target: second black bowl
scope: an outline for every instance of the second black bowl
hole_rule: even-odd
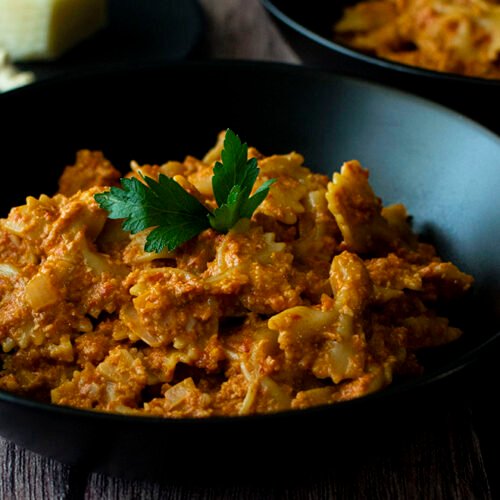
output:
[[[261,0],[264,6],[276,22],[281,31],[294,50],[305,63],[375,81],[409,91],[433,100],[459,111],[480,122],[498,133],[500,132],[500,121],[496,109],[500,93],[500,80],[489,80],[433,71],[394,62],[363,53],[333,41],[333,26],[340,18],[345,7],[353,4],[355,0],[341,0],[325,2],[324,0]]]

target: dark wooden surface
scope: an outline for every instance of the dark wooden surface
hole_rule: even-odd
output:
[[[300,481],[286,484],[233,484],[207,486],[183,484],[169,486],[143,481],[132,481],[108,477],[71,467],[37,455],[0,438],[0,500],[21,499],[215,499],[321,499],[325,498],[356,499],[499,499],[497,463],[499,439],[496,430],[499,414],[489,403],[498,392],[491,373],[477,371],[463,386],[463,399],[459,398],[443,411],[438,411],[431,425],[413,425],[403,439],[368,456],[361,454],[355,462],[344,468],[309,474]],[[203,50],[204,56],[222,58],[259,59],[300,63],[297,57],[282,39],[257,0],[200,0],[206,16],[206,35]],[[497,360],[494,355],[485,364]]]

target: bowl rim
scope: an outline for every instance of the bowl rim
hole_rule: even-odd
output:
[[[198,425],[202,422],[214,425],[230,422],[241,423],[257,420],[272,420],[284,418],[299,418],[325,412],[350,412],[351,408],[373,404],[380,400],[389,402],[400,396],[432,386],[449,379],[476,364],[490,347],[500,347],[500,329],[471,349],[446,362],[443,366],[398,384],[391,384],[378,391],[351,400],[299,409],[292,409],[260,414],[178,418],[131,414],[124,414],[93,410],[42,402],[2,390],[0,390],[0,403],[8,404],[49,414],[80,418],[89,418],[95,420],[141,424],[147,422],[153,422],[157,425]],[[321,68],[273,61],[225,59],[198,61],[173,61],[133,63],[119,63],[105,67],[86,68],[72,73],[67,73],[44,79],[22,87],[10,90],[0,95],[0,102],[11,97],[21,97],[26,93],[37,92],[70,82],[116,75],[123,72],[164,71],[201,71],[205,68],[215,69],[222,72],[236,68],[248,70],[257,67],[264,68],[271,72],[291,76],[299,74],[307,78],[316,78],[348,81],[410,100],[443,113],[449,114],[498,142],[500,148],[500,136],[472,119],[448,107],[412,93],[384,84],[367,80],[360,77],[325,70]]]
[[[219,68],[223,69],[228,67],[243,68],[267,68],[274,73],[289,74],[300,72],[310,77],[327,79],[334,78],[353,82],[358,85],[375,88],[380,92],[387,92],[400,97],[406,100],[413,101],[430,109],[434,108],[440,112],[452,115],[455,119],[466,122],[472,127],[481,129],[482,133],[500,141],[500,133],[489,128],[473,118],[468,116],[460,111],[425,96],[419,95],[412,91],[387,82],[381,82],[373,80],[368,77],[345,73],[340,70],[330,70],[321,66],[304,63],[295,63],[282,61],[268,60],[228,58],[210,59],[159,60],[149,61],[119,61],[104,65],[95,65],[83,66],[72,71],[62,72],[4,92],[0,93],[0,101],[11,96],[20,96],[33,90],[83,79],[102,77],[119,73],[125,73],[145,71],[160,71],[178,68],[185,70],[192,68]],[[477,79],[484,83],[496,83],[496,80]],[[430,71],[439,77],[440,73]],[[259,0],[266,3],[271,0]]]
[[[304,37],[328,49],[368,64],[374,65],[382,68],[416,76],[432,78],[457,83],[467,83],[476,84],[494,87],[500,85],[500,78],[492,79],[461,75],[447,72],[442,72],[410,65],[395,61],[391,61],[374,55],[366,54],[342,44],[333,41],[328,39],[314,31],[306,27],[298,21],[291,17],[275,4],[274,0],[260,0],[262,4],[269,13],[279,21]]]
[[[350,413],[360,407],[373,406],[381,402],[391,403],[403,396],[407,396],[448,381],[458,376],[468,369],[476,366],[489,347],[496,348],[500,347],[500,330],[473,349],[450,361],[446,365],[433,373],[420,375],[396,385],[389,385],[378,391],[359,397],[339,402],[303,408],[290,409],[266,413],[256,413],[244,415],[219,415],[204,417],[169,417],[151,415],[131,414],[95,410],[48,403],[0,390],[0,403],[4,403],[28,410],[40,412],[49,415],[88,419],[100,421],[142,425],[150,422],[154,425],[208,425],[217,426],[229,423],[237,425],[245,425],[249,422],[260,421],[278,421],[291,418],[298,419],[326,413]],[[0,436],[3,430],[0,426]]]

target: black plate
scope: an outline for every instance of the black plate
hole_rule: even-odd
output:
[[[185,59],[196,49],[203,33],[204,18],[201,8],[197,0],[150,0],[146,2],[135,0],[108,0],[108,13],[106,27],[70,50],[59,59],[51,62],[37,62],[18,64],[21,69],[33,71],[38,78],[50,77],[86,67],[106,66],[110,64],[150,63],[154,61],[173,61]]]
[[[462,322],[466,332],[462,340],[428,358],[424,376],[398,383],[378,393],[360,399],[331,406],[264,416],[176,420],[103,414],[36,403],[5,393],[0,393],[0,433],[23,446],[69,463],[84,463],[91,469],[117,475],[167,477],[182,474],[192,478],[202,471],[218,471],[224,478],[231,466],[248,475],[274,473],[288,463],[302,466],[323,454],[320,447],[331,446],[341,458],[342,441],[353,451],[367,433],[385,437],[395,433],[398,421],[408,431],[410,417],[433,418],[438,405],[447,400],[461,375],[468,372],[483,352],[494,347],[500,324],[500,197],[500,138],[477,124],[442,107],[404,93],[354,79],[300,67],[268,63],[219,61],[101,72],[43,82],[0,96],[3,120],[11,126],[3,133],[1,162],[10,180],[1,184],[1,215],[5,216],[10,206],[23,203],[27,194],[54,193],[61,168],[72,162],[78,148],[100,148],[112,162],[126,170],[131,159],[151,163],[183,158],[187,154],[201,155],[213,145],[217,132],[228,127],[266,154],[300,151],[311,168],[331,174],[342,162],[356,157],[370,170],[375,191],[388,203],[403,201],[413,215],[416,229],[437,244],[440,252],[476,277],[475,293],[467,299],[456,319]],[[259,467],[252,460],[257,452]]]
[[[315,0],[261,0],[263,4],[295,51],[305,63],[390,85],[424,96],[464,113],[500,134],[500,120],[496,111],[496,105],[500,96],[500,80],[489,80],[433,71],[406,65],[365,54],[333,41],[333,25],[340,18],[345,7],[354,4],[357,0],[337,0],[333,1]]]

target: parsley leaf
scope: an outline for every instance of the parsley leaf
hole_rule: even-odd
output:
[[[240,218],[250,218],[255,210],[265,198],[269,192],[269,188],[276,180],[271,179],[263,183],[250,198],[250,194],[258,176],[259,170],[256,158],[247,159],[248,153],[248,147],[246,143],[242,144],[239,138],[232,130],[228,129],[225,136],[224,145],[221,155],[222,162],[216,162],[213,169],[214,175],[212,179],[212,186],[215,198],[219,207],[209,217],[211,226],[218,231],[224,232],[229,230]]]
[[[111,187],[110,191],[96,194],[94,198],[103,209],[107,210],[111,219],[125,219],[122,225],[123,229],[134,234],[151,227],[156,227],[147,236],[145,250],[151,252],[160,252],[165,246],[169,250],[173,250],[183,243],[189,240],[210,226],[207,216],[209,212],[197,199],[188,193],[174,180],[160,173],[158,182],[149,177],[143,177],[145,184],[135,178],[121,178],[122,189],[115,187]]]
[[[111,187],[109,191],[96,194],[94,197],[100,207],[108,211],[108,217],[112,219],[124,219],[122,227],[133,234],[149,228],[153,228],[146,238],[145,251],[160,253],[165,247],[171,251],[210,227],[220,232],[226,232],[242,218],[250,218],[257,207],[262,203],[275,179],[267,180],[250,196],[259,172],[258,164],[255,158],[248,159],[248,145],[242,143],[237,135],[228,128],[225,138],[221,158],[222,162],[216,162],[213,169],[212,185],[215,199],[218,207],[212,212],[186,191],[174,180],[160,173],[158,181],[141,174],[143,182],[136,178],[121,178],[121,188]]]
[[[229,195],[234,186],[239,185],[241,191],[246,190],[248,197],[259,172],[257,165],[257,160],[254,158],[247,160],[248,150],[247,144],[242,144],[238,136],[229,128],[226,132],[221,157],[222,162],[216,162],[213,169],[214,175],[212,179],[212,185],[214,196],[219,207],[228,202]]]

